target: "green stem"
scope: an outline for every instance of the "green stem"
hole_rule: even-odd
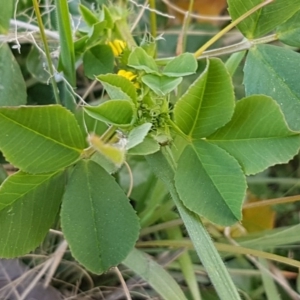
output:
[[[175,219],[167,222],[161,223],[148,227],[142,228],[140,232],[140,237],[156,232],[161,231],[174,227],[182,225],[182,223],[183,223],[181,219]]]
[[[248,50],[253,46],[258,44],[262,44],[272,42],[278,40],[278,36],[276,34],[272,34],[267,36],[249,41],[250,40],[244,40],[241,42],[231,45],[224,47],[223,47],[216,49],[204,51],[201,56],[200,56],[196,59],[200,59],[225,55],[238,52],[241,51]],[[176,57],[170,57],[166,58],[156,59],[156,63],[159,65],[165,65],[169,62],[175,58]]]
[[[114,134],[117,128],[116,126],[110,126],[102,135],[100,139],[105,143],[109,142],[112,137]],[[83,153],[81,157],[84,158],[90,158],[96,151],[94,147],[90,146],[91,147],[86,148]]]
[[[253,46],[259,44],[263,44],[271,42],[278,40],[278,36],[276,34],[272,34],[270,35],[256,39],[250,41],[246,39],[239,43],[220,48],[206,51],[199,57],[197,58],[205,58],[207,57],[224,55],[238,52],[250,49]]]
[[[155,0],[149,0],[149,5],[151,9],[150,14],[150,31],[153,38],[155,39],[157,35],[157,20],[155,11],[156,7]]]
[[[190,0],[190,1],[187,14],[185,18],[184,26],[182,32],[183,32],[182,45],[182,54],[185,50],[187,41],[187,31],[190,24],[192,9],[193,11],[194,1],[195,0]]]
[[[41,15],[39,8],[39,5],[37,0],[32,0],[39,28],[41,37],[43,43],[47,61],[48,66],[50,75],[51,76],[50,80],[51,80],[55,100],[57,104],[61,104],[61,102],[59,96],[58,88],[55,79],[54,75],[54,70],[51,58],[50,51],[48,45],[44,27]]]
[[[111,138],[115,132],[117,128],[117,126],[110,126],[103,134],[101,137],[101,140],[105,143],[107,143]]]
[[[185,52],[187,41],[187,33],[190,23],[191,18],[190,15],[192,12],[194,4],[194,0],[190,0],[189,3],[188,11],[185,14],[182,31],[178,38],[177,48],[176,51],[176,55],[179,55]],[[180,84],[177,89],[178,96],[182,94],[182,84]]]
[[[95,147],[94,149],[91,145],[90,147],[86,148],[83,152],[81,156],[81,158],[89,158],[96,152]]]
[[[169,164],[173,170],[176,170],[177,166],[177,163],[173,155],[171,148],[167,145],[167,146],[162,148],[162,152],[166,158]]]
[[[202,53],[202,55],[197,59],[207,58],[212,56],[214,57],[218,57],[222,55],[225,55],[239,52],[250,49],[253,45],[253,41],[250,42],[249,40],[242,40],[244,41],[235,44],[223,47],[216,49],[209,50]]]
[[[201,221],[199,216],[188,210],[181,201],[177,192],[173,178],[174,178],[174,172],[161,152],[156,153],[146,157],[156,176],[164,182],[170,192],[174,202],[179,212],[188,232],[197,253],[209,276],[221,300],[239,300],[241,299],[225,266],[207,231]]]
[[[283,197],[272,199],[259,201],[255,202],[247,203],[242,207],[244,208],[259,208],[264,206],[279,205],[279,204],[292,203],[300,201],[300,195],[296,195],[294,196]]]
[[[195,52],[194,55],[197,58],[202,55],[205,50],[207,49],[218,40],[225,34],[232,29],[241,22],[249,16],[258,10],[274,1],[275,0],[266,0],[266,1],[257,5],[241,16],[235,20],[214,36],[206,43]]]
[[[129,48],[133,48],[136,47],[136,43],[131,33],[126,20],[122,19],[115,21],[115,27],[118,34],[122,40],[126,42]]]

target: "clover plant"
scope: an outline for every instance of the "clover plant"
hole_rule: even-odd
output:
[[[114,178],[130,156],[144,156],[156,176],[164,183],[166,191],[170,193],[197,252],[221,299],[241,299],[214,245],[202,223],[202,217],[217,225],[230,226],[242,220],[241,211],[247,188],[246,176],[258,173],[273,165],[289,162],[300,148],[300,94],[299,75],[300,55],[291,48],[280,44],[265,45],[266,42],[279,40],[288,45],[299,47],[299,0],[254,1],[228,0],[229,12],[233,21],[214,38],[218,39],[235,24],[245,39],[240,45],[228,47],[231,57],[225,62],[213,51],[204,52],[210,44],[206,44],[195,53],[184,53],[172,58],[156,59],[155,37],[138,41],[130,34],[127,19],[128,12],[126,6],[101,5],[93,8],[79,3],[78,9],[82,22],[75,32],[72,28],[67,0],[55,0],[60,46],[58,63],[49,54],[47,36],[36,0],[33,0],[46,55],[39,58],[42,65],[48,64],[47,71],[57,104],[45,105],[26,105],[26,89],[20,69],[7,44],[0,45],[0,148],[7,161],[19,170],[6,178],[0,188],[0,258],[10,258],[26,254],[40,245],[59,214],[61,228],[75,259],[90,271],[99,274],[123,262],[135,271],[134,260],[142,254],[134,248],[139,236],[140,220],[128,197]],[[104,92],[100,102],[92,106],[76,94],[76,67],[81,62],[86,77],[101,83]],[[246,96],[242,99],[236,99],[232,79],[236,66],[245,58],[244,81]],[[205,61],[205,67],[185,92],[178,92],[183,80],[198,71],[198,60]],[[12,9],[5,5],[5,11],[0,13],[0,28],[3,33],[7,32]],[[58,88],[58,70],[63,80],[63,88]],[[186,299],[180,290],[173,299]]]

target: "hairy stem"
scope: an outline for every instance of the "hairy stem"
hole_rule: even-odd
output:
[[[155,0],[149,0],[149,4],[151,9],[150,14],[150,31],[153,38],[156,38],[157,34],[157,21],[156,14],[155,10],[156,8]]]

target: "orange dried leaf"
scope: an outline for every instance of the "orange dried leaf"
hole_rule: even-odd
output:
[[[275,213],[272,209],[272,207],[270,206],[263,206],[259,207],[247,208],[243,209],[243,219],[242,223],[245,228],[248,232],[257,232],[269,229],[271,229],[274,227]],[[260,201],[261,200],[253,195],[249,195],[248,198],[248,203]]]
[[[193,13],[205,16],[219,16],[224,9],[225,9],[227,2],[226,0],[195,0],[194,5],[192,11]],[[172,1],[172,3],[179,8],[185,11],[188,11],[190,1],[188,0],[176,0]],[[168,10],[174,15],[175,15],[176,19],[181,21],[182,22],[184,18],[184,14],[175,11],[171,9]],[[215,23],[215,22],[204,20],[199,19],[198,21],[201,22],[206,22]]]

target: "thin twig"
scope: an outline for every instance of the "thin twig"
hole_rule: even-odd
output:
[[[60,231],[52,229],[50,229],[49,232],[53,233],[60,236],[63,236],[63,233]]]
[[[22,294],[20,298],[20,300],[25,300],[27,296],[34,288],[39,281],[46,272],[46,270],[50,267],[52,262],[52,257],[45,262],[43,267],[35,277],[30,283]]]
[[[133,24],[130,29],[130,32],[133,32],[136,27],[141,19],[146,9],[146,5],[148,4],[148,0],[146,0],[143,5],[143,6],[139,11],[139,13],[136,18]]]
[[[124,161],[124,165],[125,165],[128,171],[130,181],[129,184],[129,188],[127,193],[127,197],[129,198],[132,192],[133,188],[133,184],[134,184],[132,171],[129,165],[126,161]]]
[[[66,240],[63,240],[52,255],[53,262],[52,263],[49,269],[45,278],[44,286],[46,289],[50,283],[57,268],[61,262],[63,256],[68,246]]]
[[[119,269],[117,268],[119,267],[115,267],[114,270],[118,277],[120,281],[122,286],[127,300],[132,300],[132,298],[131,298],[129,290],[123,277]]]
[[[83,96],[82,95],[82,99],[86,100],[86,99],[91,92],[95,86],[99,81],[98,80],[94,80],[89,86],[86,90]],[[82,101],[80,101],[78,104],[78,106],[81,104],[84,104],[80,102]]]
[[[164,267],[166,267],[184,253],[187,250],[184,248],[182,248],[175,251],[169,252],[171,251],[166,251],[166,255],[162,255],[155,261],[159,264]],[[145,282],[138,277],[140,276],[134,276],[127,280],[126,284],[129,288],[131,290],[138,285],[139,286],[140,286]],[[117,300],[123,298],[123,290],[119,289],[117,290],[106,297],[106,300]]]
[[[185,51],[187,38],[187,31],[191,20],[190,15],[192,11],[194,3],[194,0],[190,0],[188,11],[186,12],[184,16],[184,20],[181,33],[180,34],[178,38],[178,41],[176,49],[176,54],[179,55],[183,53]]]
[[[156,13],[158,15],[168,18],[174,19],[175,17],[168,14],[164,13],[161,12],[156,9],[151,9],[149,5],[138,4],[138,3],[132,0],[130,0],[128,1],[136,6],[136,7],[143,8],[148,11]]]
[[[10,25],[15,28],[16,28],[17,31],[17,27],[29,30],[35,32],[39,32],[39,27],[35,25],[33,25],[29,23],[18,20],[14,19],[16,20],[10,20]],[[56,40],[59,40],[59,36],[58,33],[50,30],[45,29],[44,31],[45,35]]]
[[[294,196],[283,197],[272,199],[259,201],[250,203],[246,203],[243,207],[245,209],[260,207],[267,206],[282,204],[291,203],[298,201],[300,201],[300,195],[296,195]]]

